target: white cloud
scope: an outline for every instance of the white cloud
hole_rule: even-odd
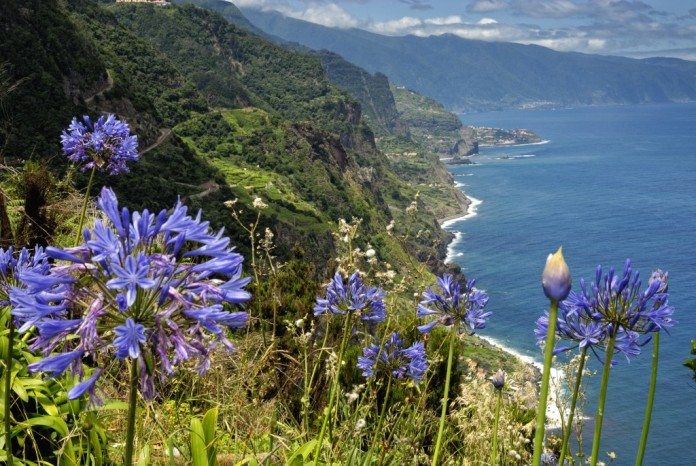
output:
[[[279,11],[286,16],[307,21],[329,27],[333,27],[345,29],[359,26],[361,22],[353,16],[336,2],[329,2],[317,0],[313,1],[291,2],[288,0],[231,0],[237,7],[258,9],[266,11]]]
[[[583,50],[589,52],[602,52],[606,50],[607,42],[605,39],[576,37],[566,37],[564,38],[557,38],[526,40],[519,40],[518,43],[539,45],[561,51],[572,51]]]
[[[266,0],[226,0],[238,7],[245,8],[262,8],[272,4]]]
[[[467,5],[467,11],[475,13],[485,13],[504,10],[510,6],[508,2],[503,0],[477,0]]]
[[[540,45],[563,51],[570,50],[607,53],[622,50],[693,48],[696,35],[696,9],[682,16],[659,11],[641,0],[470,0],[465,8],[469,15],[456,15],[428,17],[424,12],[381,21],[357,18],[342,6],[348,3],[376,3],[384,0],[232,0],[237,6],[267,10],[276,10],[288,16],[330,27],[345,28],[359,27],[379,34],[396,36],[410,34],[420,36],[452,34],[469,39],[504,41]],[[544,25],[526,24],[520,19],[511,18],[572,18],[572,22],[561,25],[557,20],[546,20]],[[432,2],[425,0],[398,0],[423,12]],[[505,15],[495,19],[485,13],[504,11]]]
[[[423,25],[423,21],[418,18],[406,16],[395,20],[373,23],[369,25],[369,29],[374,32],[387,35],[397,35],[409,33],[412,28]]]
[[[444,17],[437,17],[431,18],[424,20],[424,23],[434,25],[441,26],[459,24],[463,23],[462,17],[458,15],[451,15]]]
[[[315,4],[310,6],[303,10],[287,10],[286,14],[289,16],[329,27],[335,27],[345,29],[359,26],[360,22],[344,9],[335,3],[327,4]]]

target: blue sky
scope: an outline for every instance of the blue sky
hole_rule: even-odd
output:
[[[237,6],[280,11],[289,16],[333,27],[347,28],[356,27],[387,35],[401,35],[412,34],[424,36],[449,33],[472,39],[506,41],[547,46],[558,50],[636,56],[666,55],[696,60],[696,0],[459,0],[232,0]]]

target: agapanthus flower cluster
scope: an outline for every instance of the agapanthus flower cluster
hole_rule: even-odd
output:
[[[364,321],[370,323],[376,323],[384,321],[386,317],[385,305],[383,299],[385,294],[381,289],[367,286],[363,283],[359,272],[353,273],[346,283],[339,272],[335,273],[327,288],[325,297],[317,298],[314,312],[315,316],[327,314],[340,315],[351,313],[360,317]]]
[[[138,141],[136,135],[131,135],[128,124],[116,118],[112,113],[98,118],[93,124],[89,116],[83,116],[83,122],[74,117],[68,128],[61,134],[61,142],[63,151],[73,163],[81,165],[83,171],[96,167],[99,171],[108,171],[111,175],[129,172],[126,162],[138,160]]]
[[[14,323],[20,333],[24,333],[35,325],[37,314],[61,313],[65,310],[62,300],[63,294],[68,290],[66,280],[48,278],[50,267],[48,257],[42,247],[36,246],[32,252],[24,247],[16,255],[12,246],[5,250],[0,249],[0,307],[5,307],[11,304]],[[27,302],[22,297],[27,294],[34,296]]]
[[[470,279],[463,287],[460,283],[456,282],[451,274],[446,274],[436,279],[439,292],[429,287],[423,294],[423,299],[419,304],[417,310],[417,317],[422,318],[434,317],[435,318],[417,328],[422,333],[429,333],[436,325],[451,326],[456,326],[459,332],[470,331],[485,328],[486,319],[493,313],[484,310],[489,298],[484,291],[475,288],[475,279]]]
[[[428,367],[423,342],[417,342],[408,347],[404,347],[404,343],[398,333],[393,332],[382,345],[372,344],[363,349],[363,355],[358,358],[357,367],[361,369],[364,377],[389,376],[399,379],[408,378],[416,382],[421,380]]]
[[[36,275],[42,276],[48,274],[50,267],[47,257],[42,247],[36,246],[33,252],[23,247],[17,255],[11,246],[6,249],[0,248],[0,307],[4,307],[10,304],[9,298],[9,294],[12,287],[22,286],[21,278]]]
[[[571,344],[562,343],[554,349],[555,353],[578,347],[589,347],[593,352],[606,346],[607,341],[612,334],[616,336],[616,349],[628,357],[636,356],[640,353],[640,349],[649,339],[652,332],[671,327],[674,323],[672,316],[674,308],[668,304],[667,283],[668,274],[659,270],[652,274],[646,289],[641,291],[641,281],[638,272],[632,271],[631,260],[626,260],[621,276],[616,274],[613,268],[603,276],[601,265],[597,267],[594,281],[588,284],[581,279],[579,292],[571,292],[567,299],[560,303],[556,330],[558,338]],[[538,319],[535,332],[538,342],[544,343],[548,326],[548,313]]]
[[[114,356],[121,360],[132,358],[139,368],[141,393],[148,399],[155,395],[154,382],[157,376],[162,382],[173,373],[175,366],[191,361],[201,375],[210,367],[210,353],[219,346],[233,349],[224,328],[238,329],[246,326],[248,318],[246,311],[230,311],[252,297],[244,288],[251,279],[241,277],[243,257],[234,251],[223,231],[212,232],[200,213],[194,218],[188,215],[186,206],[178,202],[171,213],[164,210],[156,215],[146,211],[130,213],[127,208],[119,209],[116,195],[109,189],[104,187],[97,203],[107,219],[96,220],[92,229],[85,229],[83,245],[67,249],[47,248],[45,253],[55,261],[48,276],[21,276],[27,290],[12,289],[13,313],[36,325],[38,333],[32,347],[49,356],[29,366],[31,371],[44,371],[55,377],[70,368],[73,374],[84,379],[83,360],[104,361]],[[88,391],[92,394],[102,369],[98,369],[70,391],[69,398],[75,398]],[[57,293],[54,288],[70,284],[68,291]]]

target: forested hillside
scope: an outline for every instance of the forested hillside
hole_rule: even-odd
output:
[[[113,112],[131,122],[140,137],[141,147],[149,149],[128,176],[118,178],[100,177],[97,182],[114,186],[130,205],[158,208],[168,205],[180,194],[193,206],[205,206],[206,215],[214,224],[228,226],[241,241],[244,235],[232,221],[223,201],[237,199],[250,219],[252,199],[259,196],[270,206],[261,213],[261,227],[272,224],[279,244],[278,253],[286,257],[311,248],[315,262],[325,266],[333,251],[332,229],[339,218],[362,218],[364,228],[395,264],[408,264],[407,256],[428,257],[443,244],[446,235],[437,228],[436,216],[456,213],[460,209],[445,171],[430,164],[410,170],[384,156],[376,147],[373,134],[358,102],[328,80],[320,56],[289,50],[236,27],[217,14],[192,6],[108,5],[82,0],[55,3],[11,1],[3,3],[3,18],[7,18],[1,57],[12,81],[21,81],[16,94],[5,108],[3,133],[5,158],[16,165],[27,159],[49,161],[59,171],[66,165],[57,153],[60,132],[74,115]],[[439,202],[423,204],[412,227],[430,232],[427,238],[409,237],[408,244],[399,244],[387,234],[386,225],[405,218],[405,211],[420,190],[433,192]],[[392,112],[391,120],[378,119],[372,108],[370,123],[382,129],[394,127],[394,109],[385,79],[377,77],[379,97]],[[338,66],[346,67],[339,58],[327,55]],[[46,93],[36,96],[35,86]]]

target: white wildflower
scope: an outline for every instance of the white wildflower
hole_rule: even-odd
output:
[[[259,197],[255,197],[252,204],[254,208],[261,210],[262,210],[268,207],[268,205]]]
[[[356,431],[362,430],[366,426],[366,422],[365,419],[360,418],[356,423],[355,428]]]

